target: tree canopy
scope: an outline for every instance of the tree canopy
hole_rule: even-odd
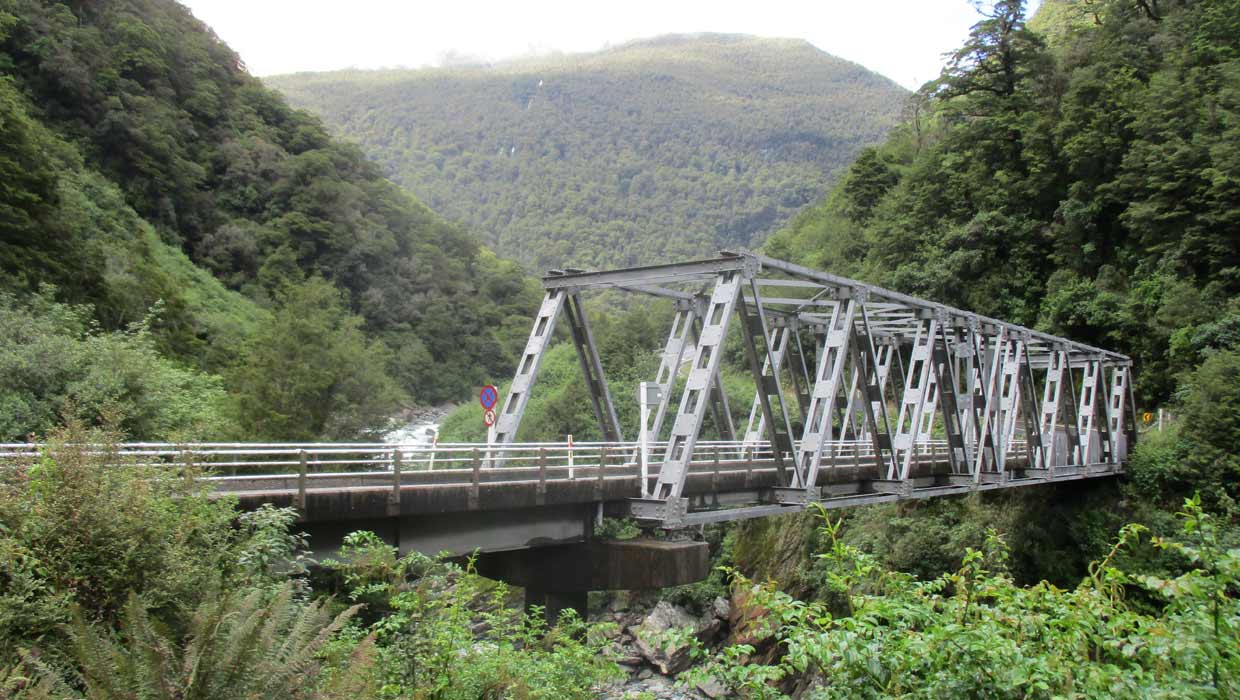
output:
[[[1236,346],[1234,328],[1240,315],[1240,236],[1236,235],[1240,202],[1240,101],[1240,4],[1227,0],[1161,5],[1153,17],[1144,2],[1064,0],[1044,4],[1037,22],[1027,22],[1021,1],[1003,0],[988,7],[963,46],[949,57],[941,76],[913,97],[907,118],[880,147],[862,154],[822,203],[807,210],[766,244],[769,253],[1132,354],[1137,360],[1138,400],[1148,402],[1169,399],[1177,374],[1189,370],[1211,352]]]

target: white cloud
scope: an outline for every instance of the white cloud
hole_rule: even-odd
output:
[[[850,0],[735,2],[728,0],[631,0],[609,3],[569,0],[399,2],[387,0],[181,0],[237,51],[255,75],[338,69],[437,65],[446,56],[478,56],[495,60],[536,51],[587,51],[633,39],[674,32],[733,32],[763,36],[804,38],[823,50],[871,68],[912,89],[938,75],[942,54],[960,45],[978,15],[968,0],[889,0],[881,3]]]

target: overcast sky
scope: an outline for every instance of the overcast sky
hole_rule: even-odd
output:
[[[240,54],[253,74],[260,75],[345,68],[416,67],[441,64],[446,56],[457,55],[495,60],[535,52],[556,51],[575,52],[596,50],[606,45],[673,32],[724,32],[807,39],[820,49],[861,64],[913,89],[938,75],[942,54],[958,46],[979,16],[968,0],[771,0],[736,3],[726,0],[623,0],[619,2],[591,2],[587,0],[437,0],[433,2],[389,0],[181,0]]]

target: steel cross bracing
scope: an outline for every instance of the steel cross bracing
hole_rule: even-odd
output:
[[[671,526],[696,521],[683,490],[690,465],[708,458],[694,452],[701,438],[737,442],[721,376],[724,339],[738,338],[754,381],[753,399],[740,445],[766,446],[781,482],[760,495],[764,505],[798,507],[836,492],[835,467],[846,466],[836,447],[846,441],[865,441],[873,476],[860,485],[862,492],[913,497],[920,493],[1120,470],[1136,433],[1129,358],[1121,354],[746,251],[691,262],[595,272],[555,270],[542,279],[546,294],[498,419],[496,464],[503,465],[504,446],[512,445],[559,314],[566,315],[602,436],[612,442],[624,439],[581,300],[584,292],[607,289],[668,298],[676,308],[655,380],[663,394],[646,427],[661,448],[653,458],[648,497],[632,499],[629,512],[645,522]],[[946,441],[945,462],[930,464],[926,446]],[[707,411],[712,411],[715,436],[702,437]],[[850,466],[857,468],[860,452],[849,450]],[[681,378],[679,397],[671,395]]]

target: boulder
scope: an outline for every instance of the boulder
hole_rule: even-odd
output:
[[[729,613],[730,633],[727,641],[727,645],[751,645],[755,650],[753,658],[761,663],[768,662],[779,648],[774,644],[777,627],[768,617],[768,610],[758,602],[758,596],[754,596],[759,587],[755,585],[749,589],[736,588],[733,592]]]
[[[699,642],[709,643],[718,637],[723,628],[723,621],[718,619],[710,611],[701,618],[695,617],[683,609],[661,600],[640,624],[629,628],[639,652],[664,675],[672,675],[684,670],[690,663],[688,642],[673,644],[666,639],[669,630],[688,628]]]

